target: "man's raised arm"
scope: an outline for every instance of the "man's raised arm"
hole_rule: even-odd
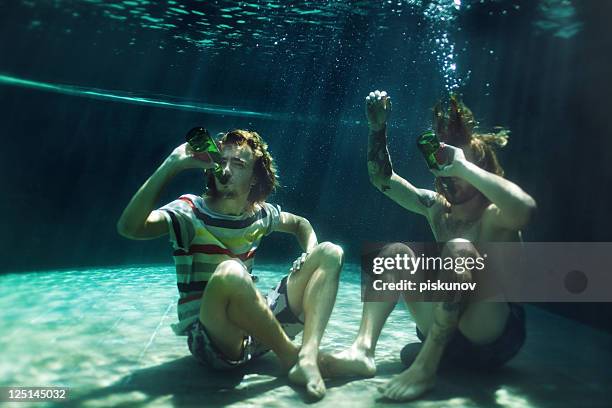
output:
[[[205,169],[215,166],[209,156],[194,157],[194,153],[186,142],[174,150],[133,196],[117,223],[117,230],[120,235],[130,239],[152,239],[168,233],[168,227],[164,216],[158,211],[154,211],[158,198],[166,184],[177,174],[181,171],[188,168],[200,168]]]
[[[386,130],[387,126],[387,120],[392,108],[391,100],[385,91],[379,92],[378,90],[366,96],[366,113],[369,127],[368,150],[367,160],[369,177],[372,184],[391,199],[406,209],[428,217],[434,204],[443,202],[434,191],[416,188],[406,180],[396,174],[393,170],[387,146]]]

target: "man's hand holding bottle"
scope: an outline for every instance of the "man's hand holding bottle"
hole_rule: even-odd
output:
[[[172,153],[167,157],[164,164],[171,168],[176,172],[179,172],[187,169],[198,168],[205,170],[215,168],[215,164],[210,155],[205,152],[195,152],[191,146],[188,143],[184,143],[174,149]]]

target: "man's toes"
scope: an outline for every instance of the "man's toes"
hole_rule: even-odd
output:
[[[390,397],[394,400],[401,400],[406,397],[409,393],[409,388],[411,387],[406,387],[398,386],[400,387],[396,387],[396,388]]]
[[[321,381],[316,381],[308,384],[306,388],[309,395],[315,398],[320,399],[325,395],[326,391],[325,384]]]
[[[394,386],[393,387],[389,389],[385,396],[390,399],[394,400],[398,400],[399,396],[401,395],[405,388],[405,387],[400,384],[394,384]]]
[[[388,399],[394,399],[393,397],[395,393],[395,386],[390,386],[386,391],[384,394],[384,397]]]
[[[392,398],[393,394],[394,396],[395,391],[398,387],[396,384],[392,383],[390,384],[388,384],[388,385],[384,391],[383,394],[386,398]]]
[[[392,386],[394,387],[389,387],[388,391],[387,389],[387,393],[386,397],[394,400],[396,398],[397,392],[400,387],[396,385]]]

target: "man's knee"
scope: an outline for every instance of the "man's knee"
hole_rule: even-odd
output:
[[[385,269],[385,273],[381,275],[370,275],[376,279],[382,279],[387,282],[398,282],[403,279],[409,279],[414,280],[419,276],[411,274],[411,270],[404,268],[408,261],[406,259],[415,257],[414,251],[407,245],[400,242],[395,243],[390,243],[384,246],[377,255],[378,258],[386,258],[395,260],[390,268],[386,267]],[[399,265],[396,261],[398,256],[400,260]]]
[[[472,264],[466,261],[469,259],[474,259],[480,256],[475,246],[469,241],[461,238],[457,238],[449,241],[442,246],[441,256],[443,260],[450,258],[454,260],[453,264],[453,268],[449,270],[445,269],[440,270],[438,277],[441,281],[452,282],[467,283],[472,282],[472,267],[467,265]]]
[[[311,255],[320,263],[332,267],[339,272],[340,269],[343,264],[344,260],[344,251],[340,246],[330,242],[322,242],[316,246],[313,250]]]
[[[390,243],[384,246],[381,250],[379,254],[380,257],[394,258],[398,254],[402,256],[405,254],[409,257],[414,257],[414,251],[407,245],[403,243],[397,242],[395,243]]]
[[[216,268],[208,283],[210,285],[228,286],[235,287],[239,284],[251,283],[252,280],[245,266],[237,260],[228,260],[220,263]]]
[[[444,258],[474,257],[474,258],[479,256],[478,252],[475,246],[469,241],[465,239],[461,238],[456,238],[446,242],[442,247],[441,253],[441,257]]]

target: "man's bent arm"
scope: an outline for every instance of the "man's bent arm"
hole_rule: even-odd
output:
[[[518,230],[524,227],[528,222],[536,206],[535,200],[517,185],[508,180],[495,174],[486,171],[482,169],[470,162],[465,161],[462,172],[462,177],[485,195],[495,206],[490,210],[493,221],[503,227],[514,230]]]
[[[316,234],[309,221],[305,218],[286,212],[281,212],[281,219],[278,225],[276,226],[275,231],[290,233],[296,236],[297,239],[304,252],[309,253],[318,243]]]
[[[208,169],[214,167],[214,163],[208,154],[196,154],[186,142],[176,148],[172,152],[152,175],[135,194],[123,212],[117,224],[117,229],[120,235],[132,239],[152,239],[168,233],[168,226],[164,216],[160,211],[153,211],[160,194],[167,183],[180,171],[191,168]]]
[[[134,239],[152,239],[163,235],[168,232],[168,227],[164,217],[157,211],[153,211],[160,195],[163,189],[166,185],[174,176],[177,171],[165,160],[158,168],[139,189],[132,198],[127,206],[124,210],[117,224],[117,230],[119,234],[127,238]]]

